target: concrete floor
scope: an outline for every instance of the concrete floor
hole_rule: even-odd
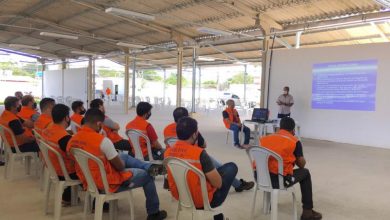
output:
[[[381,149],[323,141],[303,139],[303,143],[307,166],[312,172],[314,201],[315,209],[323,213],[324,219],[335,220],[390,220],[389,198],[390,178],[388,170],[390,170],[390,150]],[[0,220],[11,219],[15,220],[22,219],[53,219],[52,215],[43,215],[43,194],[39,189],[39,183],[37,177],[23,177],[23,168],[21,164],[16,170],[22,177],[12,181],[6,181],[3,177],[4,168],[0,167]],[[239,178],[252,179],[251,170],[245,152],[234,148],[230,144],[225,144],[226,132],[222,124],[220,111],[205,112],[201,111],[194,116],[199,122],[200,130],[205,137],[208,144],[208,153],[223,162],[235,161],[239,168]],[[249,219],[253,191],[237,193],[232,190],[221,209],[229,219]],[[162,143],[162,131],[165,125],[172,121],[172,109],[154,107],[151,121],[155,127]],[[157,178],[156,183],[161,204],[161,208],[167,210],[169,219],[173,219],[177,204],[171,200],[170,193],[162,189],[162,178]],[[279,220],[285,220],[292,219],[291,197],[287,195],[281,195],[279,205]],[[146,213],[144,205],[145,198],[141,189],[135,189],[134,193],[135,197],[135,219],[146,219]],[[123,128],[128,121],[135,115],[133,111],[126,115],[121,114],[119,106],[113,106],[108,111],[112,118],[120,122]],[[63,209],[62,219],[82,219],[82,205]],[[120,209],[119,219],[129,219],[127,200],[119,203]],[[256,219],[270,219],[270,216],[261,215],[259,211]],[[261,197],[258,203],[258,211],[261,208]],[[296,190],[300,201],[299,186]],[[242,119],[246,113],[241,113]],[[91,214],[88,219],[94,219]],[[301,213],[301,207],[297,212]]]

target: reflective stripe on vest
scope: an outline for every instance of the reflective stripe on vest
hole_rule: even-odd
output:
[[[134,120],[130,121],[126,126],[126,130],[133,129],[139,130],[141,132],[146,135],[147,135],[147,128],[149,124],[145,119],[139,116],[136,116]],[[143,155],[144,157],[148,156],[147,144],[145,139],[140,137],[139,141]],[[129,138],[129,140],[131,144],[131,140]],[[134,149],[132,149],[132,150],[134,154]],[[132,145],[133,147],[133,144]]]
[[[43,136],[48,142],[49,140],[49,145],[55,149],[56,151],[60,153],[64,161],[65,167],[68,173],[70,174],[75,172],[74,162],[71,157],[64,152],[64,151],[59,148],[59,140],[68,135],[69,135],[65,129],[59,125],[55,124],[53,124],[48,126],[48,128],[43,131]],[[53,152],[49,151],[49,156],[52,163],[56,171],[58,176],[64,176],[57,157]]]
[[[284,170],[283,175],[292,175],[296,159],[294,153],[298,139],[290,134],[290,133],[284,130],[280,130],[278,133],[264,137],[260,139],[261,146],[273,151],[279,155],[282,158]],[[271,157],[269,161],[269,171],[277,175],[278,171],[278,165],[275,159]]]
[[[188,162],[203,172],[202,166],[200,162],[200,156],[203,151],[203,149],[195,145],[195,146],[179,140],[174,146],[166,150],[165,155],[164,153],[164,158],[171,157],[179,158]],[[187,176],[187,180],[192,197],[196,208],[200,208],[204,207],[202,195],[201,191],[200,180],[197,175],[190,171],[189,171]],[[177,199],[179,198],[177,187],[175,183],[172,174],[168,168],[168,179],[169,187],[173,197]],[[212,201],[213,195],[216,190],[209,182],[206,182],[207,188],[209,201]]]
[[[82,149],[88,152],[101,159],[104,165],[104,168],[106,172],[110,192],[116,192],[122,183],[132,177],[131,171],[124,171],[120,172],[115,169],[107,159],[104,154],[101,150],[100,146],[104,138],[104,136],[98,133],[92,129],[84,125],[71,139],[68,144],[67,149],[68,153],[73,147]],[[104,190],[104,186],[101,177],[99,168],[97,164],[93,161],[89,161],[89,168],[91,172],[93,178],[96,185],[100,190]],[[78,176],[83,184],[85,189],[87,188],[87,183],[85,178],[79,166],[76,163],[76,172]]]
[[[168,139],[169,138],[175,138],[177,137],[176,128],[176,123],[172,123],[165,127],[165,128],[163,132],[164,136],[164,140]],[[167,148],[172,147],[167,144],[166,146]]]

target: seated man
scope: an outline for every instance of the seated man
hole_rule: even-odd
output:
[[[183,117],[177,124],[177,128],[176,128],[178,139],[179,139],[174,146],[167,149],[165,153],[165,158],[169,157],[173,157],[188,161],[191,164],[203,172],[205,175],[207,183],[208,197],[212,208],[220,206],[225,200],[232,184],[238,171],[237,165],[231,162],[216,169],[206,151],[195,144],[198,137],[198,130],[197,121],[189,117]],[[187,180],[195,206],[200,209],[204,207],[199,180],[193,173],[188,173]],[[169,187],[173,197],[179,199],[177,187],[170,171],[168,169],[168,177]]]
[[[118,132],[120,128],[119,124],[113,121],[112,119],[105,115],[105,118],[102,128],[105,133],[106,137],[111,140],[117,150],[122,150],[129,151],[130,153],[131,147],[130,142],[127,140],[122,138],[118,133]],[[90,108],[94,108],[98,109],[104,113],[105,114],[105,109],[103,101],[100,99],[93,99],[90,104]]]
[[[69,154],[72,148],[80,148],[100,158],[104,165],[107,175],[107,179],[109,186],[111,192],[118,192],[139,187],[143,187],[146,199],[146,207],[148,215],[147,220],[160,220],[165,219],[167,215],[166,211],[159,210],[159,200],[154,181],[152,177],[163,172],[163,167],[160,165],[154,165],[136,159],[126,154],[117,155],[118,154],[110,140],[99,133],[102,129],[105,118],[105,114],[98,109],[92,108],[87,111],[84,118],[84,124],[78,132],[70,140],[67,146],[67,151]],[[96,164],[90,164],[90,170],[98,189],[103,190],[104,188],[103,183],[100,177],[100,172]],[[81,170],[76,163],[76,172],[85,188],[87,183]]]
[[[47,140],[51,146],[55,149],[62,155],[65,165],[65,167],[71,179],[78,179],[74,166],[74,162],[66,152],[66,148],[68,143],[72,136],[67,133],[66,129],[70,123],[70,119],[69,114],[70,110],[69,107],[63,104],[56,104],[53,108],[51,114],[53,121],[43,132],[43,137]],[[54,167],[60,180],[65,180],[64,175],[61,168],[56,155],[55,155],[49,151],[49,156]],[[71,199],[71,187],[67,187],[64,191],[62,196],[63,204],[66,206],[70,205]],[[51,145],[50,143],[55,143]]]
[[[164,150],[158,140],[158,137],[155,130],[151,124],[147,121],[151,115],[152,105],[147,102],[139,102],[136,109],[137,116],[131,121],[126,125],[126,130],[133,129],[140,130],[143,134],[147,135],[150,141],[154,161],[155,160],[163,160]],[[148,156],[147,145],[146,141],[142,138],[140,138],[140,143],[143,154],[145,160],[149,160]],[[134,154],[134,148],[133,151]]]
[[[84,115],[86,111],[83,105],[85,104],[81,101],[74,101],[71,106],[73,113],[71,117],[71,121],[76,124],[80,127],[81,127],[83,118],[83,114]],[[73,127],[74,126],[76,126],[72,124],[72,130],[72,131],[77,129]]]
[[[26,95],[22,97],[21,103],[22,105],[21,110],[18,114],[18,117],[22,118],[25,122],[24,126],[26,131],[27,132],[32,134],[32,130],[34,127],[34,122],[38,119],[39,115],[40,115],[36,109],[37,109],[37,104],[35,101],[33,96],[29,95]]]
[[[20,102],[18,98],[10,96],[5,99],[4,103],[5,109],[0,117],[0,123],[7,128],[11,130],[16,139],[17,144],[21,152],[38,152],[39,150],[38,146],[33,135],[25,130],[23,126],[24,120],[18,117],[17,115],[21,108]],[[11,145],[11,149],[13,153],[17,153],[13,145],[14,143],[12,139],[11,135],[5,132],[7,142]]]
[[[301,220],[317,220],[322,219],[322,215],[319,213],[313,210],[312,187],[311,176],[309,170],[305,168],[306,161],[303,155],[302,144],[295,136],[295,124],[294,119],[287,117],[281,119],[280,126],[280,130],[275,134],[263,137],[259,141],[262,146],[277,153],[283,159],[284,173],[283,172],[285,186],[288,187],[293,185],[299,183],[301,187],[303,210]],[[273,188],[279,188],[278,175],[278,165],[276,160],[270,157],[269,165],[271,181]],[[294,169],[295,164],[300,168]]]
[[[53,108],[55,104],[55,100],[51,98],[43,98],[39,104],[40,106],[41,114],[35,122],[34,125],[34,127],[39,134],[42,134],[43,130],[47,128],[52,122],[53,124],[51,113]]]
[[[164,138],[166,139],[170,137],[174,137],[177,138],[176,127],[177,127],[177,123],[181,118],[188,117],[189,115],[188,110],[183,107],[179,107],[174,110],[173,114],[174,120],[175,122],[167,126],[164,130]],[[247,182],[242,179],[238,180],[239,179],[235,178],[232,184],[236,192],[241,192],[244,190],[249,190],[253,188],[254,186],[254,182]],[[204,149],[207,147],[206,143],[204,139],[200,133],[198,131],[198,136],[196,145],[194,146],[198,146]],[[211,156],[209,156],[213,164],[216,169],[220,168],[223,165]]]
[[[14,95],[17,99],[21,101],[23,97],[23,93],[20,91],[16,91],[14,94]]]
[[[225,125],[226,128],[233,131],[234,141],[234,146],[238,148],[245,148],[249,147],[250,133],[250,129],[247,127],[242,125],[239,115],[236,109],[235,108],[235,104],[233,100],[230,99],[226,101],[227,107],[223,112],[223,121]],[[244,144],[242,147],[240,144],[239,137],[239,133],[242,129],[245,135]]]

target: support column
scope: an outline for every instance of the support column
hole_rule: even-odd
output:
[[[163,91],[163,105],[165,105],[166,101],[166,70],[164,67],[163,72],[163,78],[164,82],[163,80],[164,85],[162,86],[164,86]]]
[[[93,61],[92,57],[89,57],[88,67],[87,78],[87,104],[89,107],[89,104],[92,100],[92,92],[93,88],[92,84],[93,72]]]
[[[197,56],[196,51],[196,47],[193,48],[192,64],[193,68],[192,77],[192,105],[191,112],[194,113],[196,112],[195,96],[196,84],[196,62]]]
[[[182,81],[182,77],[183,59],[183,47],[179,47],[177,50],[177,88],[176,101],[176,105],[177,107],[181,107],[181,97]]]
[[[64,85],[65,87],[64,82],[64,72],[67,67],[66,60],[67,59],[62,59],[61,69],[62,71],[62,102],[66,101],[63,99],[65,99],[64,94]],[[87,83],[87,87],[88,89],[88,85]]]
[[[248,104],[247,103],[246,95],[247,85],[247,74],[248,76],[247,69],[247,65],[244,65],[244,105]]]
[[[133,68],[132,83],[132,105],[131,105],[134,109],[136,106],[135,102],[136,81],[136,57],[134,54],[133,64]]]
[[[125,53],[125,68],[124,85],[124,113],[127,114],[128,114],[129,106],[129,70],[130,56],[128,50]]]
[[[44,73],[46,69],[45,60],[43,59],[38,59],[38,60],[41,64],[41,70],[42,74],[41,83],[42,90],[41,94],[41,98],[45,97],[44,90],[44,74],[46,73]]]
[[[269,41],[269,37],[265,35],[267,37],[264,37],[263,41],[262,60],[262,69],[261,82],[261,86],[260,91],[261,89],[260,103],[260,107],[263,108],[266,106],[268,107],[268,98],[265,97],[269,95],[267,94],[266,93],[266,76],[268,71],[267,67],[268,67],[267,63],[268,61],[268,57]]]
[[[295,48],[298,49],[300,48],[300,43],[301,39],[302,31],[298,31],[296,34],[296,41]]]
[[[93,99],[97,98],[95,96],[96,91],[95,93],[96,89],[96,61],[94,58],[92,61],[92,99]]]
[[[201,67],[199,64],[198,69],[199,73],[198,74],[199,78],[198,76],[198,96],[199,102],[200,104],[201,94]]]

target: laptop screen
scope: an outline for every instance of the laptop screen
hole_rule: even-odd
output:
[[[262,120],[267,121],[268,119],[269,112],[268,109],[264,108],[254,108],[252,116],[252,120]]]

